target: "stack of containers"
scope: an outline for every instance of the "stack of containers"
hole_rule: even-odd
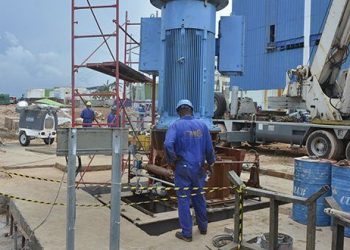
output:
[[[348,161],[342,161],[332,166],[332,177],[331,181],[332,187],[332,195],[339,205],[344,212],[350,212],[350,165]],[[346,228],[344,234],[346,237],[350,237],[350,227]]]
[[[331,186],[332,161],[326,160],[316,159],[308,157],[295,158],[294,181],[293,195],[307,198],[319,190],[322,186],[326,185]],[[316,217],[316,226],[329,226],[331,221],[330,217],[324,213],[325,206],[325,202],[324,198],[331,195],[331,190],[323,195],[317,200]],[[302,224],[307,224],[308,215],[308,211],[306,206],[298,204],[293,204],[292,215],[293,220]]]

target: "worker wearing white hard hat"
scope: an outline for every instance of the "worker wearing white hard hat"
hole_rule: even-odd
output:
[[[90,101],[89,101],[87,102],[86,103],[86,108],[81,112],[80,116],[83,120],[83,127],[92,127],[92,124],[95,119],[95,113],[92,109],[91,107],[92,105]]]
[[[184,99],[179,101],[176,106],[176,110],[180,117],[180,119],[174,122],[167,131],[164,146],[168,163],[173,168],[175,168],[175,186],[180,189],[177,191],[178,201],[178,207],[179,219],[182,230],[175,234],[176,237],[187,242],[192,241],[192,218],[190,210],[191,199],[195,211],[197,224],[200,234],[207,234],[208,221],[206,209],[206,202],[202,192],[204,187],[207,174],[205,167],[205,160],[209,167],[208,171],[212,173],[212,167],[215,161],[215,156],[210,133],[206,125],[198,119],[193,118],[193,113],[194,107],[189,100]],[[195,192],[194,196],[190,195]]]

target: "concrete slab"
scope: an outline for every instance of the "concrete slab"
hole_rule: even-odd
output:
[[[89,208],[77,207],[76,230],[76,249],[108,249],[109,243],[109,222],[110,210],[107,208]],[[0,183],[0,188],[1,192],[29,199],[52,202],[54,199],[59,187],[59,183],[51,183],[21,178],[8,178]],[[38,241],[38,245],[45,249],[61,249],[65,248],[65,229],[66,211],[64,206],[55,206],[46,222],[34,232],[35,237]],[[27,234],[30,235],[32,230],[41,223],[46,216],[50,208],[50,205],[43,205],[17,200],[14,200],[10,203],[11,209],[14,213],[15,220],[21,223]],[[122,219],[122,237],[121,241],[123,246],[128,246],[130,242],[142,244],[145,237],[144,233],[139,229],[124,219]],[[62,172],[52,168],[42,169],[21,170],[20,172],[24,174],[32,174],[47,178],[57,178],[62,177]],[[77,203],[82,204],[100,204],[95,199],[85,192],[81,190],[77,190]],[[59,194],[58,202],[66,203],[66,187],[64,184]],[[131,236],[130,232],[133,232]]]
[[[36,140],[27,147],[23,147],[16,141],[12,141],[6,142],[2,149],[7,153],[2,153],[0,160],[0,167],[4,167],[5,169],[28,168],[35,168],[42,167],[55,166],[56,163],[65,167],[66,161],[64,157],[58,157],[52,153],[56,151],[56,143],[49,145],[43,145],[40,140]],[[111,166],[111,157],[107,156],[99,155],[94,158],[92,162],[94,166]],[[87,156],[82,156],[82,163],[83,167],[87,166],[91,160],[91,157]]]

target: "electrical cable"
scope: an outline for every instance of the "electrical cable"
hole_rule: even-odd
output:
[[[218,247],[216,248],[221,248],[234,241],[233,235],[231,234],[219,234],[221,235],[217,235],[212,238],[212,242],[213,246]]]
[[[28,245],[31,241],[31,239],[37,229],[39,229],[47,220],[51,214],[54,207],[56,203],[59,196],[59,194],[61,190],[65,174],[65,172],[64,171],[61,180],[61,182],[60,182],[58,190],[50,208],[45,218],[34,228],[29,236],[29,237],[25,244],[21,249],[22,250],[26,250],[26,249]]]
[[[40,162],[54,159],[57,159],[57,156],[53,157],[47,158],[46,159],[42,159],[30,162],[27,161],[27,162],[12,164],[13,165],[8,165],[4,166],[7,168],[8,167],[12,167],[19,166],[27,164],[31,164]]]

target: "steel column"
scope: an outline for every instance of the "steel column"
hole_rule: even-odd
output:
[[[308,207],[308,217],[307,232],[307,236],[306,249],[309,250],[313,250],[315,249],[316,231],[316,199],[315,202],[311,203]]]
[[[75,127],[75,69],[76,71],[75,64],[75,10],[74,12],[75,4],[75,0],[72,0],[71,5],[72,3],[71,10],[71,121],[72,127]]]
[[[66,250],[74,250],[75,246],[75,229],[76,207],[75,208],[76,202],[75,181],[76,161],[77,131],[74,127],[69,129],[68,155],[67,178],[67,215],[66,238]]]
[[[340,250],[344,249],[344,226],[339,224],[339,219],[334,217],[333,218],[334,222],[334,226],[332,228],[332,250]]]
[[[270,203],[270,221],[269,244],[269,249],[271,250],[278,249],[278,220],[279,206],[279,202],[275,199],[271,198]]]
[[[116,19],[114,20],[115,24],[115,33],[116,39],[115,50],[115,82],[116,80],[115,87],[116,96],[117,108],[116,116],[117,118],[117,124],[120,124],[120,106],[119,86],[119,9],[120,5],[119,4],[119,0],[116,0]]]
[[[111,191],[111,204],[110,227],[110,250],[120,249],[120,213],[121,191],[121,141],[122,139],[120,135],[118,135],[118,131],[113,130],[112,160],[112,168]]]
[[[235,192],[235,201],[234,218],[234,242],[237,243],[238,243],[239,239],[239,235],[240,219],[239,209],[240,201],[240,196],[238,192]]]

